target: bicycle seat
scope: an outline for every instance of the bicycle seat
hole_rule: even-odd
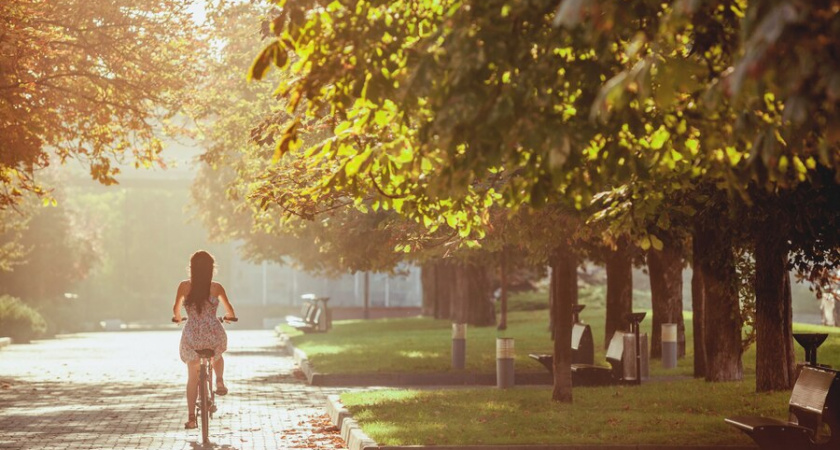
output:
[[[209,358],[214,357],[215,352],[214,349],[198,349],[200,350],[196,350],[196,352],[200,357],[205,358]]]

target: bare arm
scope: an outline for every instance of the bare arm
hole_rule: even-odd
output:
[[[220,300],[226,311],[225,317],[230,318],[236,318],[236,315],[234,309],[231,304],[226,294],[225,290],[221,284],[216,283],[217,293]]]
[[[180,322],[182,318],[181,315],[181,311],[183,303],[186,293],[186,282],[181,282],[177,289],[176,295],[175,302],[173,306],[173,317],[176,322]]]

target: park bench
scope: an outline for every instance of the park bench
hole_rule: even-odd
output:
[[[594,342],[589,325],[574,323],[572,331],[572,341],[571,345],[572,351],[572,364],[594,364]],[[529,356],[542,364],[549,372],[553,371],[553,354],[529,354]]]
[[[643,319],[646,313],[630,313],[626,318],[631,325],[631,333],[616,331],[611,338],[606,355],[606,359],[609,366],[594,365],[594,344],[590,327],[577,323],[573,324],[572,337],[573,359],[571,368],[573,386],[599,386],[615,384],[638,384],[646,375],[642,369],[641,377],[635,373],[625,373],[625,365],[630,368],[634,368],[636,363],[642,360],[636,358],[636,350],[625,351],[629,341],[635,343],[637,339],[646,342],[639,333],[639,324]],[[553,373],[553,354],[528,354],[531,358],[535,359]],[[583,309],[582,305],[574,310],[576,320],[579,312]],[[588,362],[577,362],[575,350],[578,350],[577,356],[578,360],[587,358]],[[637,360],[631,363],[628,359]]]
[[[575,305],[573,308],[573,317],[572,340],[571,344],[572,352],[572,364],[594,364],[594,340],[590,326],[579,321],[579,315],[586,305]],[[553,355],[549,354],[529,354],[529,356],[542,364],[549,372],[553,372]]]
[[[309,319],[315,307],[314,302],[305,301],[302,305],[300,316],[288,315],[285,318],[286,323],[290,325],[297,324],[306,323],[308,317]]]
[[[321,324],[323,313],[323,308],[315,304],[311,309],[305,320],[301,322],[289,323],[290,326],[305,333],[310,333],[314,332],[327,331],[322,329]]]
[[[572,373],[572,382],[573,386],[591,386],[615,384],[619,382],[623,377],[624,337],[626,333],[619,331],[614,333],[607,350],[606,359],[611,367],[584,363],[573,363],[571,367]],[[539,362],[548,369],[550,373],[553,373],[553,355],[549,354],[529,354],[529,356]]]
[[[840,449],[840,378],[837,371],[808,365],[803,367],[795,384],[789,402],[789,417],[787,421],[758,416],[750,416],[726,418],[725,422],[750,436],[762,450],[793,450]],[[828,427],[830,431],[826,432],[824,427]]]
[[[606,355],[606,360],[610,367],[591,364],[572,364],[572,382],[573,386],[598,386],[622,383],[624,373],[625,334],[628,334],[617,330],[610,341]]]
[[[302,309],[302,317],[291,316],[287,316],[286,319],[288,325],[305,333],[320,332],[327,332],[331,327],[331,315],[328,309],[327,304],[329,297],[317,297],[313,294],[306,294],[301,297],[305,300]]]

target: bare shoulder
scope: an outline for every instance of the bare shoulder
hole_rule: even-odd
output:
[[[181,291],[188,290],[191,284],[189,279],[188,279],[181,281],[178,286],[178,290]]]
[[[223,286],[219,283],[214,281],[215,282],[211,282],[211,295],[216,296],[220,294],[224,294],[225,290]]]

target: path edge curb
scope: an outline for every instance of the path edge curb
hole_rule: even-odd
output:
[[[340,429],[340,434],[345,443],[348,450],[371,450],[380,448],[376,442],[363,432],[357,421],[352,418],[349,411],[341,404],[339,396],[331,394],[328,398],[326,409],[332,423]]]
[[[292,356],[295,363],[301,370],[306,378],[308,384],[314,386],[320,386],[317,381],[321,378],[321,374],[315,373],[314,370],[308,360],[308,357],[305,352],[295,347],[288,335],[279,331],[277,334],[282,346],[285,348],[287,353]]]
[[[12,340],[10,337],[0,337],[0,348],[2,348],[11,345],[13,341]]]

